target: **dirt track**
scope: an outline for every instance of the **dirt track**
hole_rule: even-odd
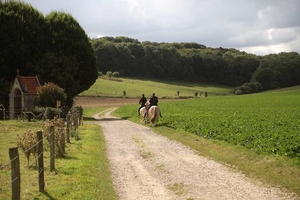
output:
[[[233,172],[226,167],[214,161],[200,156],[191,150],[179,143],[170,140],[153,132],[150,128],[110,116],[110,112],[114,109],[110,108],[103,113],[100,118],[96,114],[94,117],[100,120],[95,122],[103,128],[104,133],[107,146],[107,151],[114,183],[118,195],[121,200],[134,200],[138,199],[149,200],[158,199],[162,200],[171,199],[249,199],[268,199],[272,200],[279,199],[292,199],[291,196],[282,193],[279,189],[267,187],[256,181],[250,180],[239,173]]]

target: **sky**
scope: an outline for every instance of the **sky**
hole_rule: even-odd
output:
[[[83,0],[22,0],[30,4],[42,13],[46,15],[53,11],[61,11],[71,14],[79,23],[86,33],[91,38],[96,38],[106,36],[124,36],[141,41],[164,42],[170,43],[175,42],[193,42],[215,48],[221,47],[226,48],[233,48],[250,53],[258,55],[264,55],[273,53],[288,52],[300,52],[300,0]]]

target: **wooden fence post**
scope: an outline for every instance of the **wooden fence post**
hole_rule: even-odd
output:
[[[54,130],[54,126],[50,126],[50,171],[54,170],[55,168],[55,143]]]
[[[11,147],[13,148],[9,148],[9,153],[11,164],[11,168],[12,186],[12,200],[20,200],[20,164],[19,160],[18,147]]]
[[[66,116],[67,126],[67,143],[70,143],[70,136],[71,122],[71,113],[70,110]]]
[[[43,142],[42,131],[38,131],[37,134],[37,138],[38,144],[37,142],[38,148],[38,170],[39,186],[39,192],[44,192],[44,184],[45,186],[44,179],[44,170],[43,153]]]

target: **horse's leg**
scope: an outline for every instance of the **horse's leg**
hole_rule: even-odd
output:
[[[155,126],[157,126],[159,117],[161,116],[161,113],[159,107],[157,107],[157,108],[156,112],[157,110],[156,115],[155,122]]]
[[[145,123],[146,122],[145,119],[145,107],[143,107],[142,109],[141,107],[140,114],[141,118],[142,116],[141,123]]]

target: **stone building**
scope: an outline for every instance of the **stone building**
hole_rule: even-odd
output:
[[[9,98],[9,103],[10,119],[13,119],[22,115],[24,111],[29,111],[33,110],[36,104],[37,93],[37,89],[40,85],[40,82],[37,76],[20,76],[18,71],[10,91]]]

